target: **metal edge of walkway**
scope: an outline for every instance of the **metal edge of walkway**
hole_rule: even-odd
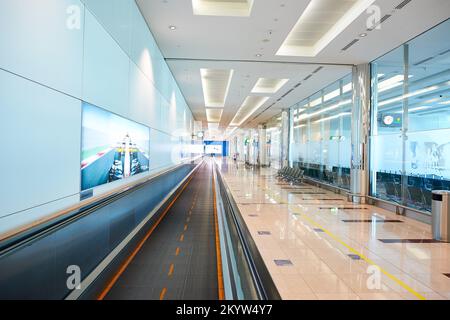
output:
[[[227,184],[223,178],[216,162],[214,160],[214,175],[216,178],[216,183],[218,187],[223,193],[217,198],[222,200],[220,204],[225,210],[221,214],[229,215],[233,222],[239,237],[238,241],[242,244],[246,262],[250,270],[251,276],[258,294],[258,300],[281,300],[281,296],[260,253],[236,203]],[[226,273],[231,269],[224,266],[224,279],[227,279]],[[232,296],[229,288],[227,299]],[[227,246],[226,244],[222,244],[223,248]],[[232,272],[228,277],[232,278]],[[225,290],[227,293],[227,286],[225,286]]]

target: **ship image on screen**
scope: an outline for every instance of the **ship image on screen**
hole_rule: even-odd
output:
[[[149,143],[150,129],[147,127],[86,103],[83,104],[82,128],[81,178],[81,189],[82,191],[149,171]]]

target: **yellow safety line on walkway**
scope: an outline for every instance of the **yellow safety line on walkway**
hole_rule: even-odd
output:
[[[408,285],[396,277],[385,270],[369,258],[365,256],[342,240],[336,235],[331,232],[322,226],[317,222],[311,218],[306,216],[306,214],[299,212],[293,212],[299,214],[299,217],[307,221],[311,224],[317,228],[322,229],[328,236],[334,240],[347,248],[351,252],[357,255],[367,263],[376,267],[384,274],[400,286],[405,289],[416,297],[421,300],[426,300],[426,298]],[[265,190],[272,194],[270,195],[277,201],[279,201],[275,198],[281,199],[279,197],[268,190]]]

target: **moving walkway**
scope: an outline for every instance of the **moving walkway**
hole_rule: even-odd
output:
[[[88,205],[81,203],[79,208],[45,224],[26,231],[0,242],[0,299],[112,299],[222,300],[249,299],[254,300],[281,299],[248,231],[215,162],[210,159],[180,165],[154,176],[135,183],[114,194],[106,196]]]

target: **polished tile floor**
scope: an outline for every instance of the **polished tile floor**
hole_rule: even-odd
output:
[[[400,243],[394,240],[403,239],[431,239],[431,230],[430,226],[371,205],[356,205],[346,201],[346,197],[306,184],[294,187],[279,181],[275,176],[276,170],[268,168],[258,170],[246,169],[244,165],[218,159],[222,175],[234,198],[283,299],[309,300],[326,299],[362,300],[379,299],[397,300],[402,299],[450,299],[450,278],[444,275],[450,273],[450,243]]]

